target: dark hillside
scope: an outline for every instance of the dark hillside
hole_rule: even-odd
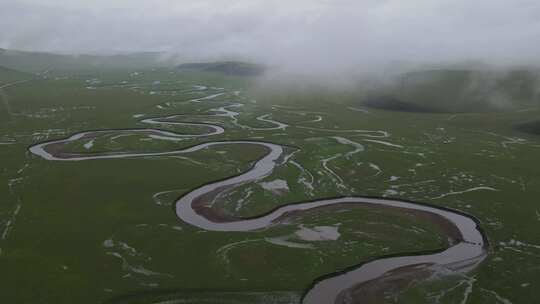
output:
[[[263,75],[265,71],[265,67],[261,65],[249,63],[241,62],[230,61],[226,62],[197,63],[188,63],[179,65],[177,69],[182,70],[212,72],[220,73],[231,76],[259,76]]]
[[[382,87],[372,93],[370,98],[365,100],[364,104],[371,107],[396,111],[417,112],[444,112],[448,113],[471,112],[487,112],[513,110],[540,105],[540,79],[538,71],[518,70],[504,72],[490,71],[455,70],[431,70],[407,73],[399,76],[393,84]]]

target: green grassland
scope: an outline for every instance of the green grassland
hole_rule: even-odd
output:
[[[11,110],[0,107],[0,162],[0,233],[8,232],[0,240],[0,303],[149,303],[182,298],[187,303],[296,303],[316,278],[381,256],[441,249],[449,244],[439,227],[408,214],[363,207],[312,211],[290,218],[285,224],[252,233],[207,232],[178,221],[172,206],[177,197],[198,186],[243,172],[265,153],[261,148],[247,145],[214,147],[188,155],[74,162],[50,162],[28,153],[27,147],[41,141],[59,139],[84,130],[136,128],[150,127],[138,121],[143,118],[181,114],[177,121],[217,123],[227,130],[222,135],[171,142],[150,139],[140,134],[113,139],[110,133],[96,139],[88,149],[85,140],[71,143],[67,149],[88,154],[106,151],[168,151],[207,141],[245,139],[262,140],[284,145],[293,156],[265,179],[239,187],[224,194],[214,206],[234,215],[255,216],[283,204],[343,195],[381,196],[419,201],[460,210],[478,218],[490,241],[489,257],[478,269],[466,276],[452,276],[415,283],[384,300],[388,303],[456,303],[468,298],[469,303],[526,303],[539,296],[540,252],[540,207],[538,200],[540,185],[540,137],[516,129],[515,125],[537,119],[540,111],[526,102],[506,111],[435,113],[396,112],[363,107],[362,100],[369,93],[321,91],[292,92],[259,90],[254,79],[213,73],[162,68],[76,69],[68,68],[37,76],[28,74],[30,81],[5,88]],[[340,238],[335,241],[312,242],[295,240],[301,248],[286,247],[271,241],[293,235],[300,227],[339,226]],[[241,103],[237,125],[230,118],[211,115],[208,110],[235,102]],[[290,125],[284,130],[257,130],[239,127],[268,128],[273,124],[256,119],[270,113],[272,119]],[[277,193],[265,189],[262,183],[284,179],[290,190]],[[389,132],[389,138],[370,138],[352,130],[379,130]],[[204,127],[159,127],[186,134],[204,133]],[[348,155],[355,147],[337,142],[336,137],[345,138],[363,146],[365,150]],[[185,101],[224,91],[225,95],[196,104]],[[208,86],[205,92],[192,89],[196,85]],[[11,71],[0,70],[10,82]]]

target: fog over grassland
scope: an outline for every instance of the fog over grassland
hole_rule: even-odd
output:
[[[500,66],[536,64],[540,41],[540,2],[533,0],[480,0],[476,1],[460,0],[363,1],[343,0],[300,0],[290,1],[244,0],[229,1],[215,0],[158,0],[154,1],[128,0],[63,1],[59,0],[17,0],[3,2],[0,11],[0,48],[80,54],[104,54],[147,51],[158,51],[173,54],[178,61],[211,60],[230,58],[255,61],[299,71],[336,74],[352,70],[372,71],[397,65],[453,63],[469,60]]]
[[[257,86],[259,90],[313,93],[313,87],[353,92],[357,98],[377,106],[382,104],[385,108],[400,109],[405,108],[428,112],[449,112],[492,110],[508,110],[540,105],[540,80],[538,52],[540,48],[540,2],[533,0],[478,0],[418,0],[404,1],[300,0],[292,2],[261,0],[158,0],[154,1],[130,0],[63,1],[59,0],[18,0],[3,4],[0,13],[0,48],[77,55],[66,63],[65,58],[30,56],[9,57],[0,58],[0,66],[28,71],[46,70],[58,60],[64,68],[74,68],[87,63],[96,67],[135,66],[143,68],[155,65],[173,67],[180,63],[215,61],[242,61],[262,64],[269,68]],[[91,55],[136,54],[127,56],[79,56]]]

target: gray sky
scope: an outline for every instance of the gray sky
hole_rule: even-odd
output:
[[[73,0],[0,0],[0,47],[16,49],[70,53],[100,53],[146,51],[166,51],[178,53],[187,58],[216,58],[224,56],[238,56],[271,63],[321,67],[330,66],[371,65],[403,60],[408,61],[452,61],[470,59],[487,61],[491,63],[513,63],[520,64],[538,61],[540,50],[540,1],[536,0],[294,0]]]

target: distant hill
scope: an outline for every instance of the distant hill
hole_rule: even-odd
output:
[[[259,76],[263,75],[265,71],[265,67],[261,65],[249,63],[232,61],[228,61],[226,62],[220,62],[198,63],[187,63],[179,65],[178,68],[180,70],[212,72],[220,73],[231,76]]]
[[[139,53],[115,55],[67,55],[37,52],[32,52],[12,50],[0,50],[0,65],[21,71],[34,73],[52,69],[53,70],[69,71],[74,70],[105,69],[138,69],[173,66],[172,61],[162,60],[162,53]]]
[[[32,78],[32,75],[27,73],[22,72],[8,68],[1,66],[0,67],[0,85],[13,82]],[[0,51],[1,53],[1,48]]]
[[[364,100],[363,104],[371,107],[396,111],[419,112],[478,112],[511,110],[534,106],[540,106],[540,72],[531,70],[516,70],[505,72],[461,70],[430,70],[403,74],[391,84],[370,92],[369,97]]]
[[[163,53],[156,52],[152,52],[112,55],[67,55],[39,52],[34,52],[0,49],[0,65],[9,68],[25,72],[34,73],[42,72],[47,70],[64,71],[112,69],[143,69],[169,67],[177,66],[178,70],[200,71],[220,73],[225,75],[238,76],[258,76],[264,73],[265,67],[261,65],[249,63],[233,61],[198,63],[189,63],[176,65],[174,56],[167,56]]]

